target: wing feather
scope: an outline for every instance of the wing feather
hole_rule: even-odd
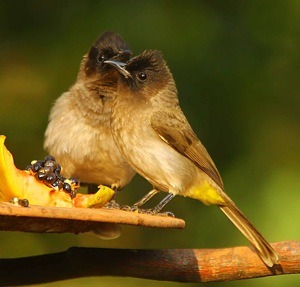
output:
[[[215,165],[207,151],[195,134],[181,110],[177,109],[176,111],[171,111],[163,112],[161,111],[154,113],[151,119],[151,124],[152,128],[156,131],[160,138],[184,156],[191,160],[199,168],[209,176],[223,189],[223,183],[220,175]]]

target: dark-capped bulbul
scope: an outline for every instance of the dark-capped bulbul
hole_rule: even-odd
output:
[[[194,132],[180,107],[175,83],[172,75],[161,53],[157,51],[146,51],[125,63],[112,60],[104,61],[117,69],[120,73],[117,95],[113,102],[111,123],[112,133],[117,146],[131,167],[151,183],[155,188],[146,199],[154,195],[158,190],[170,193],[153,211],[158,212],[176,195],[186,196],[200,201],[207,205],[217,205],[250,242],[255,248],[259,256],[268,267],[278,263],[279,257],[272,247],[247,219],[225,192],[221,177],[215,165],[207,151]],[[143,198],[142,203],[147,201]]]
[[[117,34],[113,32],[105,32],[96,41],[92,46],[87,54],[83,57],[77,79],[73,86],[59,97],[52,108],[50,114],[49,123],[45,133],[45,138],[44,147],[63,166],[63,175],[66,177],[75,177],[81,182],[100,185],[101,184],[109,186],[116,190],[120,189],[129,183],[135,174],[134,170],[129,166],[117,148],[112,137],[110,126],[111,109],[112,101],[116,94],[118,73],[114,68],[104,63],[105,60],[112,59],[122,61],[126,61],[131,57],[131,52],[122,38]]]
[[[45,133],[44,147],[63,167],[62,174],[66,177],[75,177],[81,182],[88,183],[89,193],[96,191],[99,184],[107,185],[116,190],[121,189],[131,181],[136,172],[128,164],[117,148],[111,134],[110,122],[112,101],[116,94],[118,73],[114,68],[104,63],[105,60],[112,59],[126,62],[131,57],[131,52],[122,38],[114,32],[106,32],[97,39],[88,52],[83,58],[76,81],[67,92],[63,93],[56,101],[50,112],[49,123]],[[118,237],[121,232],[119,225],[104,223],[94,232],[103,239],[110,239]]]

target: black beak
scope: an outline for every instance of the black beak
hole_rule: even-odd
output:
[[[127,49],[123,49],[125,50],[121,50],[113,57],[109,59],[111,60],[115,60],[123,62],[127,62],[130,58],[130,57],[132,54],[131,50]]]
[[[132,78],[131,74],[126,70],[126,63],[115,60],[105,60],[104,63],[110,65],[118,70],[118,72],[119,72],[126,78]]]

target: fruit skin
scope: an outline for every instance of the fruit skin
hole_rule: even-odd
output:
[[[103,186],[99,186],[99,191],[95,194],[78,194],[75,198],[71,199],[70,194],[62,190],[56,190],[52,187],[45,185],[42,181],[38,181],[29,171],[16,168],[14,162],[12,154],[9,152],[4,143],[6,138],[4,135],[0,135],[0,201],[9,202],[12,198],[16,197],[20,199],[27,199],[30,205],[65,207],[82,207],[87,208],[96,206],[101,207],[108,203],[114,194],[114,191],[109,188]]]

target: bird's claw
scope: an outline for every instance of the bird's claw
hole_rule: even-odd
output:
[[[115,200],[111,200],[108,204],[106,204],[105,208],[110,209],[115,209],[127,211],[131,211],[131,207],[127,205],[122,205],[118,204]]]
[[[114,199],[112,200],[104,206],[106,207],[104,208],[111,209],[121,209],[120,203],[119,205]]]
[[[119,209],[126,211],[131,211],[131,207],[127,205],[123,205],[119,207],[121,208]]]
[[[172,212],[166,211],[168,212],[158,212],[155,208],[151,209],[142,209],[135,205],[134,205],[130,207],[130,211],[142,214],[156,215],[161,216],[175,217],[175,216]]]

